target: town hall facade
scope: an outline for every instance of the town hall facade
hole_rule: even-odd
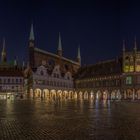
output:
[[[60,34],[59,32],[58,44],[57,53],[55,54],[41,49],[36,47],[34,34],[33,25],[31,25],[31,28],[29,40],[28,53],[29,63],[25,71],[25,82],[26,92],[27,96],[34,98],[40,97],[43,98],[52,96],[56,97],[58,95],[61,97],[65,96],[64,95],[68,97],[72,96],[74,89],[74,76],[77,72],[81,65],[81,61],[80,48],[78,48],[78,52],[77,57],[75,60],[68,59],[63,56],[63,52],[61,38]]]

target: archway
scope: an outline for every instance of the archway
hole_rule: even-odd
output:
[[[120,90],[117,90],[116,93],[116,99],[120,100],[122,98]]]
[[[56,94],[56,89],[55,91],[54,89],[50,91],[50,96],[54,99],[56,99],[57,95]]]
[[[74,98],[77,99],[77,95],[78,97],[76,90],[74,93]]]
[[[83,92],[81,90],[79,93],[79,99],[83,99]]]
[[[126,92],[126,98],[129,99],[133,99],[133,90],[129,89],[127,89]]]
[[[140,89],[138,90],[137,91],[137,99],[140,99]]]
[[[106,91],[103,91],[103,100],[107,100],[109,96],[109,94],[108,90],[104,90]]]
[[[70,90],[69,92],[67,91],[64,92],[68,94],[68,98],[71,99],[73,98],[73,91]]]
[[[111,93],[111,100],[115,100],[116,98],[116,90],[113,90]]]
[[[42,91],[40,91],[42,90],[38,88],[36,89],[35,90],[34,97],[37,98],[41,98]]]
[[[48,98],[46,99],[50,98],[50,94],[48,89],[44,89],[43,92],[43,98]]]
[[[93,91],[91,91],[90,94],[90,99],[95,99],[95,96]]]
[[[57,92],[57,96],[59,99],[63,99],[61,98],[63,97],[62,90],[58,90]]]
[[[29,98],[33,98],[34,97],[34,93],[33,89],[30,89],[29,96]]]
[[[88,92],[86,90],[84,93],[84,99],[88,99]]]
[[[96,96],[96,100],[101,100],[102,98],[102,93],[99,89],[99,91],[97,91]]]

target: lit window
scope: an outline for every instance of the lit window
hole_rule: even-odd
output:
[[[126,65],[124,68],[124,72],[129,72],[129,65]]]
[[[132,78],[133,77],[130,76],[126,77],[126,83],[127,85],[131,85],[132,83]]]
[[[130,72],[133,72],[134,70],[134,66],[132,64],[130,67]]]
[[[136,71],[139,72],[140,72],[140,65],[137,65],[136,67]]]

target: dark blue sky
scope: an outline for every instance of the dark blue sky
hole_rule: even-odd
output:
[[[43,49],[47,50],[51,52],[56,52],[57,48],[58,40],[58,32],[61,32],[64,56],[71,58],[76,58],[77,54],[77,48],[80,43],[81,48],[82,64],[91,64],[101,60],[108,59],[115,57],[121,53],[122,49],[122,40],[125,39],[129,49],[134,47],[133,46],[134,37],[136,34],[138,43],[140,43],[140,4],[134,0],[96,0],[87,1],[77,0],[0,0],[0,46],[2,46],[2,38],[5,37],[6,39],[6,47],[9,59],[14,58],[17,54],[20,60],[26,59],[26,53],[28,45],[28,40],[31,22],[33,21],[34,25],[34,29],[37,47]]]

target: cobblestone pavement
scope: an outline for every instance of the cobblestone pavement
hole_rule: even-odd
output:
[[[140,102],[129,102],[125,101],[119,102],[121,101],[115,102],[95,102],[91,100],[90,101],[86,100],[64,100],[60,101],[44,100],[9,100],[5,101],[0,99],[0,140],[140,140]]]

